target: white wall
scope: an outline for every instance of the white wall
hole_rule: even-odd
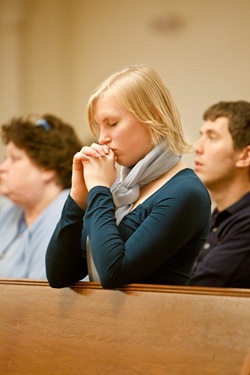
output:
[[[186,132],[195,139],[198,135],[203,111],[211,104],[219,100],[234,100],[243,99],[250,100],[250,76],[249,72],[250,50],[250,0],[69,0],[0,0],[0,82],[0,123],[15,115],[21,115],[33,112],[42,113],[51,112],[62,117],[73,124],[84,142],[89,142],[85,116],[85,105],[92,90],[108,75],[130,64],[145,63],[153,65],[164,77],[178,105]],[[166,16],[174,16],[180,21],[176,29],[161,32],[154,29],[155,20]],[[186,160],[192,166],[192,156]],[[0,146],[0,158],[3,154],[3,147]],[[16,13],[16,20],[11,16]]]

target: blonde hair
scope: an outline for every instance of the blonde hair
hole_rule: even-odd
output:
[[[108,92],[119,106],[133,114],[140,122],[148,126],[151,136],[153,144],[156,145],[163,140],[167,140],[170,148],[174,152],[178,154],[183,154],[190,151],[191,145],[186,141],[182,127],[178,110],[170,92],[161,77],[152,67],[143,65],[135,65],[127,68],[110,76],[94,91],[90,97],[87,107],[88,124],[91,133],[94,138],[98,139],[99,127],[94,118],[95,104],[97,100],[103,93]]]

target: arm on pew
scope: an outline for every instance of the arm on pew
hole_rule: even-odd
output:
[[[18,280],[2,280],[0,282],[1,305],[0,310],[0,374],[11,375],[69,375],[95,374],[102,375],[162,375],[249,375],[242,366],[248,351],[250,347],[250,290],[191,287],[183,287],[134,284],[115,290],[102,289],[99,283],[80,282],[71,288],[51,289],[46,281]]]

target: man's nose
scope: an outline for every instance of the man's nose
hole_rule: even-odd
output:
[[[198,155],[199,154],[203,152],[203,144],[201,139],[198,139],[196,143],[195,144],[195,151]]]

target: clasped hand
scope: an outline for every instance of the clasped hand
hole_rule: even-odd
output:
[[[102,186],[111,187],[117,176],[115,165],[115,156],[113,151],[106,145],[101,145],[94,143],[90,146],[84,146],[79,152],[75,154],[73,159],[71,196],[75,200],[78,205],[84,209],[86,208],[86,203],[88,191],[95,186]]]

